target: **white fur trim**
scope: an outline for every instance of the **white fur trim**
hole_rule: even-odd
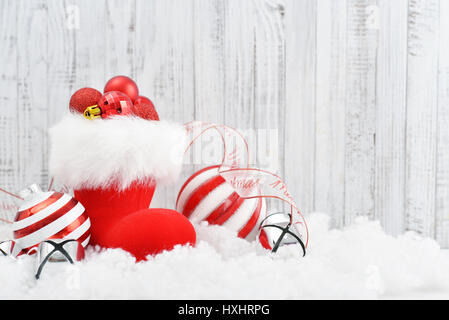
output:
[[[187,146],[187,133],[182,125],[161,121],[150,121],[140,118],[119,116],[107,119],[88,120],[77,114],[66,115],[58,124],[49,129],[51,143],[50,160],[50,172],[58,182],[75,189],[92,188],[106,188],[115,187],[119,189],[124,189],[134,181],[148,182],[149,178],[155,179],[158,183],[165,184],[174,182],[181,171],[184,153]]]

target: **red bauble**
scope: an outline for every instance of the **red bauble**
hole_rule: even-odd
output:
[[[127,95],[131,100],[133,103],[139,95],[139,91],[137,86],[135,82],[130,78],[126,76],[116,76],[112,78],[106,83],[104,90],[104,94],[105,93],[112,91],[118,91],[123,93]]]
[[[107,240],[107,235],[112,228],[124,217],[142,209],[148,208],[151,203],[156,186],[156,183],[152,180],[145,182],[134,181],[128,188],[119,191],[115,188],[79,189],[74,191],[75,198],[83,204],[90,217],[91,223],[91,236],[90,243],[94,245],[99,245],[103,247],[110,247],[113,245]]]
[[[133,104],[130,98],[125,94],[121,92],[117,91],[106,92],[98,101],[98,106],[101,110],[101,117],[106,118],[113,115],[128,115],[132,113]]]
[[[245,199],[239,196],[234,187],[223,178],[219,173],[220,166],[211,166],[198,171],[187,180],[182,187],[178,195],[176,209],[195,223],[202,221],[206,221],[210,224],[221,225],[236,232],[239,237],[249,240],[255,240],[260,222],[266,217],[267,209],[265,199],[260,197],[249,199]],[[259,196],[258,189],[253,189],[253,196]]]
[[[140,96],[134,101],[133,112],[133,113],[139,117],[149,120],[154,120],[159,121],[159,117],[151,100],[146,97],[142,96]]]
[[[82,114],[87,107],[91,106],[96,105],[98,101],[102,96],[101,92],[97,90],[92,88],[87,87],[77,90],[72,96],[69,103],[69,107],[72,112],[77,112]]]
[[[146,260],[146,256],[158,254],[165,250],[171,250],[176,245],[195,245],[196,239],[195,229],[188,219],[176,211],[168,209],[161,209],[146,209],[138,211],[123,218],[115,227],[110,230],[108,241],[112,247],[121,248],[129,252],[134,255],[137,261]]]

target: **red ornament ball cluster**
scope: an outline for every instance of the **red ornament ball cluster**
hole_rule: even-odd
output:
[[[108,80],[104,88],[103,93],[93,88],[84,88],[80,89],[73,94],[69,103],[69,107],[72,112],[81,113],[87,118],[91,119],[100,118],[107,118],[116,115],[133,115],[148,120],[158,121],[159,117],[152,102],[149,98],[143,96],[139,96],[139,90],[137,85],[131,78],[124,76],[116,76]]]

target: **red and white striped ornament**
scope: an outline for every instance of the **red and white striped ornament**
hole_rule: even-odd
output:
[[[89,242],[90,236],[90,220],[82,204],[68,194],[53,191],[43,192],[37,185],[33,185],[19,194],[25,199],[18,211],[14,222],[12,226],[15,245],[12,249],[13,257],[25,253],[32,254],[40,243],[48,239],[62,239],[66,240],[71,239],[78,240],[85,248]]]
[[[267,210],[265,198],[257,198],[245,199],[239,196],[234,187],[223,178],[219,173],[220,166],[211,166],[203,169],[197,172],[186,181],[179,192],[176,207],[178,212],[182,213],[193,222],[208,221],[209,224],[221,225],[237,232],[239,237],[249,240],[254,240],[257,236],[259,225],[266,215]]]

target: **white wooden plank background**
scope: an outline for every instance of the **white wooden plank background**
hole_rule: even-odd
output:
[[[439,29],[438,68],[438,129],[437,162],[436,191],[436,237],[440,243],[445,246],[449,246],[449,214],[448,210],[449,204],[449,168],[446,163],[449,163],[449,127],[447,124],[449,121],[449,32],[449,21],[447,18],[449,15],[449,1],[442,1],[440,4],[439,19],[440,25]]]
[[[319,211],[330,213],[334,226],[341,227],[361,215],[380,220],[388,232],[396,235],[410,229],[435,238],[445,247],[449,246],[449,73],[449,0],[121,0],[0,0],[0,186],[15,192],[34,181],[48,186],[48,141],[45,130],[65,113],[71,93],[83,86],[102,88],[106,80],[116,74],[126,74],[136,79],[143,94],[153,99],[162,118],[185,123],[194,119],[222,123],[241,129],[250,142],[252,163],[283,176],[304,213]],[[157,189],[154,205],[173,207],[177,187]],[[0,193],[1,217],[11,219],[14,214],[14,200]],[[194,152],[192,164],[186,166],[184,178],[202,165]],[[213,158],[219,150],[208,137],[204,142]]]
[[[316,83],[314,92],[316,101],[315,122],[316,130],[314,134],[315,156],[314,163],[315,167],[314,176],[314,210],[331,213],[333,224],[340,227],[344,224],[345,218],[345,136],[346,82],[346,53],[347,5],[346,1],[321,0],[316,2],[316,48],[312,48],[312,54],[316,56],[316,79],[309,79],[310,84]],[[290,98],[294,101],[295,97]]]
[[[405,198],[406,132],[406,119],[405,115],[407,111],[406,102],[407,88],[406,84],[407,70],[407,24],[408,0],[402,0],[392,1],[384,0],[378,3],[379,7],[377,16],[372,17],[377,20],[372,27],[377,28],[379,33],[376,65],[376,116],[375,167],[375,218],[381,220],[387,231],[393,234],[401,233],[405,227],[405,218],[404,214]]]
[[[406,228],[417,230],[427,235],[435,235],[435,208],[436,196],[435,192],[436,176],[437,135],[438,69],[438,53],[439,1],[429,1],[415,0],[409,2],[408,33],[407,78],[406,146],[406,187],[405,192],[406,200],[405,204]]]

